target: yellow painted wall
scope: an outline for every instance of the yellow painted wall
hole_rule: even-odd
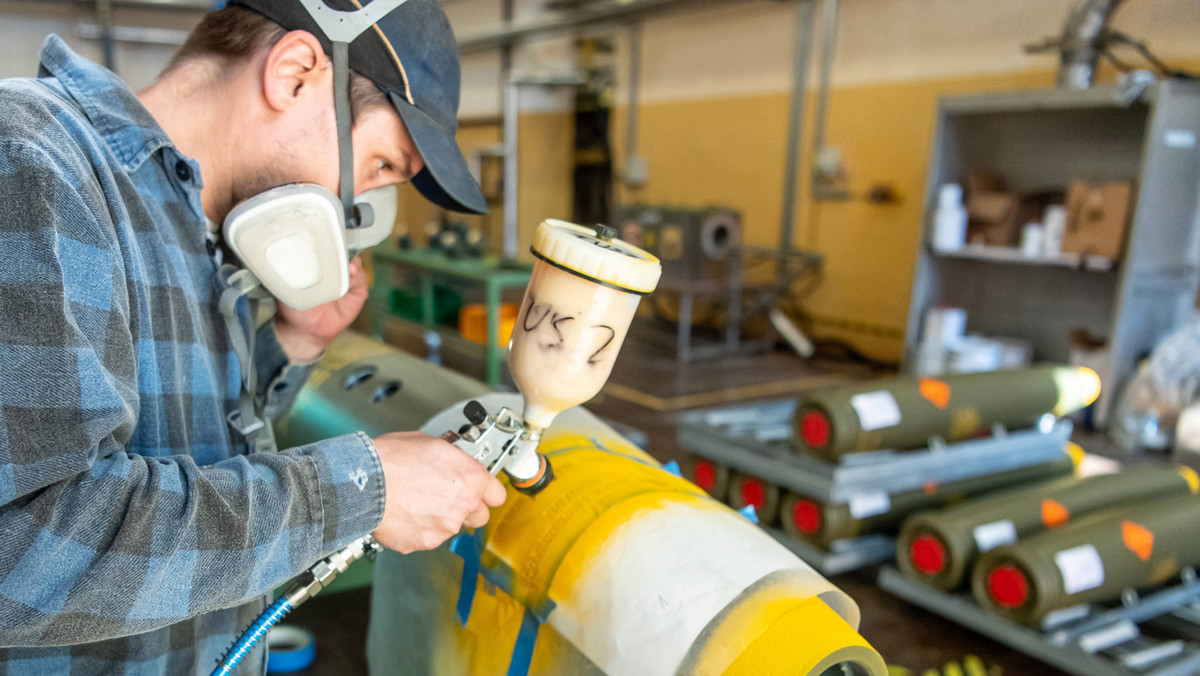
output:
[[[1026,71],[871,84],[833,89],[831,96],[827,140],[841,150],[853,192],[860,194],[875,184],[890,184],[899,196],[897,204],[875,205],[862,200],[846,202],[814,202],[808,190],[807,166],[801,177],[794,245],[819,252],[825,259],[825,277],[819,289],[805,304],[823,335],[845,339],[871,356],[887,360],[900,360],[921,226],[926,175],[938,97],[951,94],[1053,86],[1053,70]],[[778,243],[789,97],[785,92],[644,103],[639,110],[639,154],[647,160],[651,179],[643,190],[618,189],[619,199],[698,206],[725,205],[743,212],[748,244],[773,246]],[[520,239],[523,254],[536,224],[546,217],[571,217],[571,115],[558,113],[529,113],[521,116]],[[459,138],[469,157],[475,147],[497,143],[499,126],[466,128]],[[407,216],[411,223],[425,223],[436,213],[409,189]],[[621,167],[626,109],[617,108],[612,131],[615,166]],[[497,252],[502,218],[499,204],[491,216],[466,220],[490,233]],[[805,148],[810,140],[815,98],[810,92],[806,117]],[[1200,58],[1178,64],[1194,68],[1200,66]]]
[[[922,216],[925,180],[938,96],[955,93],[1041,87],[1053,84],[1053,72],[1044,71],[880,84],[835,89],[831,94],[827,140],[841,150],[853,193],[862,193],[875,184],[890,184],[899,196],[897,204],[876,205],[860,200],[848,202],[814,202],[809,192],[807,166],[801,176],[794,245],[819,252],[825,259],[825,277],[820,289],[805,304],[824,334],[847,339],[872,356],[890,360],[900,359]],[[780,231],[785,145],[789,97],[785,92],[731,98],[688,100],[643,104],[640,109],[639,153],[647,160],[651,178],[645,189],[620,191],[625,200],[699,205],[722,204],[742,211],[748,244],[777,246]],[[810,141],[815,96],[809,93],[805,145]],[[616,139],[623,132],[624,109],[618,111]]]
[[[900,358],[921,223],[927,161],[938,97],[945,94],[1046,87],[1053,84],[1054,54],[1028,56],[1021,46],[1058,33],[1074,0],[866,0],[840,3],[827,140],[840,150],[854,192],[881,183],[892,185],[901,198],[895,205],[873,205],[862,202],[813,204],[808,198],[808,177],[802,175],[795,244],[816,250],[827,260],[824,284],[806,304],[825,334],[846,339],[874,357]],[[649,181],[644,190],[618,192],[625,199],[693,205],[726,204],[744,212],[749,243],[771,245],[778,243],[794,22],[793,4],[765,1],[709,4],[646,16],[642,34],[638,154],[649,162]],[[1195,68],[1200,61],[1200,4],[1193,0],[1135,0],[1116,13],[1112,27],[1148,41],[1156,53],[1173,65]],[[464,107],[473,116],[497,113],[495,58],[473,55],[465,62]],[[565,54],[535,42],[517,48],[516,60],[536,72],[562,70]],[[453,24],[465,34],[480,30],[489,0],[462,0],[446,5]],[[617,103],[624,103],[628,78],[629,33],[621,26],[611,33],[617,43]],[[624,109],[617,108],[612,138],[617,168],[622,167]],[[807,121],[814,119],[810,92]],[[807,150],[802,156],[802,166],[812,161]],[[531,181],[522,174],[524,193]],[[523,144],[533,142],[523,130]]]
[[[574,138],[572,113],[529,113],[521,115],[518,130],[520,141],[518,187],[518,240],[522,259],[528,259],[527,251],[537,225],[546,218],[570,219],[572,211],[572,158]],[[424,245],[426,224],[439,219],[441,210],[425,201],[412,186],[402,186],[396,233],[411,231],[417,242]],[[494,146],[501,141],[502,132],[499,124],[467,125],[459,129],[458,142],[468,160],[474,158],[476,150]],[[461,220],[486,234],[491,252],[498,253],[502,250],[503,208],[501,203],[492,204],[490,213],[485,216],[451,215],[452,220]]]

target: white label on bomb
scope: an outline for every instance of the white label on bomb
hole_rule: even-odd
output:
[[[1164,142],[1167,147],[1177,149],[1190,149],[1196,147],[1196,134],[1192,130],[1184,129],[1167,129],[1164,133]]]
[[[857,413],[862,429],[868,431],[896,426],[901,422],[902,418],[900,409],[894,396],[888,391],[882,390],[854,395],[849,401]]]
[[[891,506],[889,495],[884,492],[875,492],[858,494],[851,496],[848,502],[848,506],[851,516],[856,519],[861,519],[885,513],[890,510]]]
[[[1098,551],[1093,544],[1085,544],[1058,552],[1055,556],[1055,561],[1061,573],[1064,591],[1069,595],[1078,593],[1099,587],[1104,583],[1104,566]]]
[[[1001,520],[977,526],[972,532],[979,552],[984,553],[999,546],[1014,543],[1017,539],[1017,534],[1014,524],[1008,520]]]

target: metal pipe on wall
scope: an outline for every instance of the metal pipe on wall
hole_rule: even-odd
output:
[[[622,178],[628,182],[626,174],[630,164],[637,155],[638,122],[641,70],[641,60],[643,29],[642,22],[638,21],[630,25],[629,36],[629,78],[627,106],[624,161],[625,169],[622,173]]]
[[[468,54],[497,48],[527,38],[548,34],[565,32],[578,27],[599,22],[623,20],[649,12],[662,10],[677,6],[695,7],[701,4],[715,4],[715,0],[631,0],[627,2],[607,4],[598,9],[583,9],[565,16],[531,22],[514,26],[506,26],[499,30],[461,38],[458,42],[460,54]]]
[[[575,72],[566,74],[535,77],[510,78],[505,88],[503,119],[504,173],[503,197],[504,201],[503,236],[503,257],[511,260],[517,257],[519,248],[518,235],[518,179],[519,169],[518,150],[519,146],[518,133],[521,88],[529,86],[554,87],[574,87],[584,84],[584,78]]]
[[[188,35],[186,31],[162,28],[115,26],[111,30],[111,37],[116,42],[168,46],[180,46],[184,44]],[[78,37],[86,39],[103,40],[103,28],[95,24],[85,23],[80,23],[75,26],[75,32]]]
[[[517,158],[519,103],[520,92],[518,83],[510,78],[505,86],[503,100],[503,139],[504,151],[503,174],[503,227],[502,248],[504,259],[516,259],[518,252],[518,206],[517,202],[518,186],[518,163]]]
[[[835,50],[838,15],[838,0],[821,0],[821,9],[820,62],[818,76],[818,95],[816,107],[813,142],[813,150],[814,158],[824,148],[829,91]]]
[[[1107,29],[1108,21],[1124,0],[1081,0],[1072,10],[1064,26],[1060,44],[1061,48],[1060,66],[1057,77],[1057,86],[1072,89],[1087,89],[1092,86],[1095,70]]]
[[[96,0],[96,11],[103,57],[103,63],[106,68],[116,72],[113,27],[113,0]]]
[[[795,31],[793,61],[793,73],[788,131],[786,145],[784,187],[779,245],[780,253],[778,264],[779,274],[783,274],[787,259],[787,252],[792,248],[796,217],[800,146],[800,139],[802,130],[810,55],[812,46],[814,0],[795,0]]]
[[[825,153],[827,118],[833,66],[836,47],[839,6],[837,0],[821,0],[820,63],[819,63],[816,108],[813,130],[813,139],[810,153],[813,162],[812,181],[812,194],[814,199],[846,199],[849,195],[844,191],[832,190],[826,184],[834,177],[821,175],[823,157]]]
[[[112,0],[111,4],[115,6],[142,9],[205,13],[213,10],[216,3],[212,0]],[[57,4],[70,4],[81,5],[94,4],[78,0],[39,0],[43,2],[53,2]]]

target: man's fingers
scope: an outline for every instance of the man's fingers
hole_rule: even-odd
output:
[[[482,506],[470,513],[464,521],[464,525],[471,528],[478,528],[483,526],[488,522],[490,514],[487,508]]]
[[[491,477],[483,493],[483,502],[490,507],[498,507],[504,503],[506,496],[506,492],[503,485],[498,479]]]

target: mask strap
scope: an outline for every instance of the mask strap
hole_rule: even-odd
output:
[[[335,112],[338,135],[340,174],[340,197],[343,207],[346,228],[369,227],[370,222],[360,223],[355,214],[354,195],[354,173],[349,90],[349,45],[379,20],[404,3],[407,0],[376,0],[354,11],[335,10],[328,6],[325,0],[299,0],[311,17],[332,44]]]
[[[342,203],[346,228],[368,227],[371,223],[360,223],[355,213],[354,196],[354,167],[352,137],[352,126],[349,91],[349,43],[334,41],[332,45],[333,55],[333,78],[335,113],[338,141],[340,178],[339,183],[340,198]]]
[[[264,452],[274,452],[276,448],[273,429],[263,412],[263,408],[254,394],[257,389],[257,375],[253,363],[255,333],[253,325],[260,301],[265,295],[258,280],[248,270],[238,270],[230,265],[223,265],[220,275],[225,287],[220,296],[219,305],[240,368],[239,406],[227,415],[227,421],[231,428],[245,439],[251,453]],[[238,310],[238,303],[245,296],[249,301],[249,321],[243,322]]]

